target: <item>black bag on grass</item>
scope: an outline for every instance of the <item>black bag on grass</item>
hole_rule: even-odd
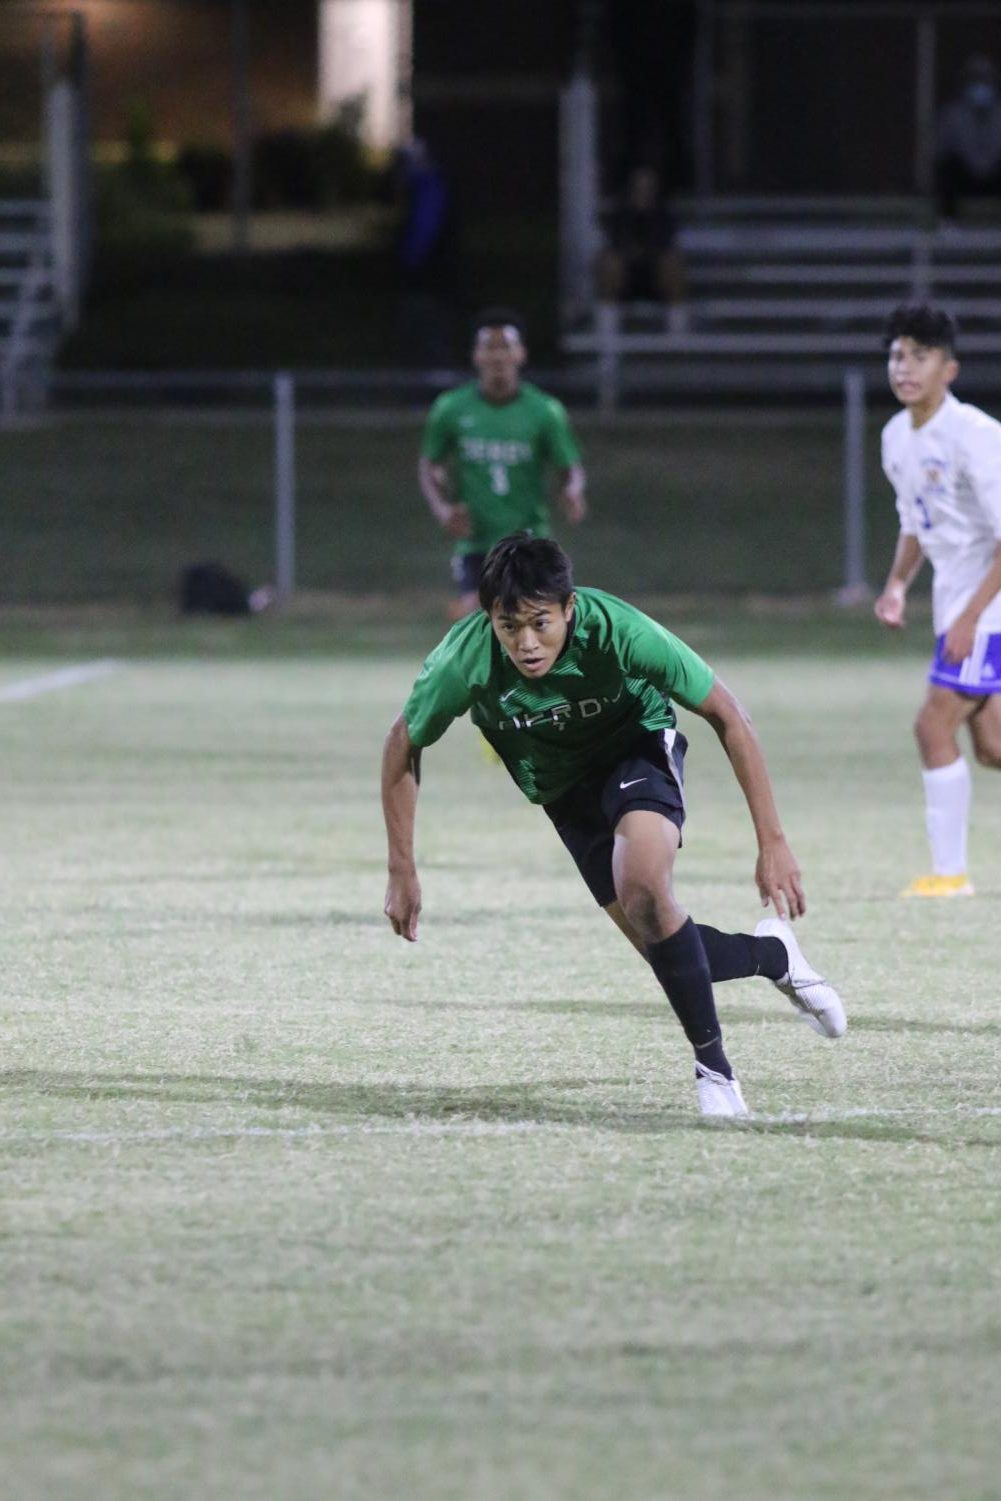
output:
[[[183,614],[212,614],[230,616],[250,614],[249,594],[246,585],[235,575],[217,562],[206,562],[187,566],[181,572],[178,582],[178,596],[179,608]]]

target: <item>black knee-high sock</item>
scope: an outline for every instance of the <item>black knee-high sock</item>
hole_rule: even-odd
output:
[[[783,979],[788,969],[788,954],[780,939],[771,936],[761,937],[740,933],[728,934],[703,924],[697,924],[698,931],[701,937],[709,965],[712,981],[716,982],[760,975],[773,980]]]
[[[715,1008],[708,961],[698,929],[689,917],[676,934],[647,946],[647,957],[695,1051],[697,1061],[730,1078],[732,1071],[722,1046],[721,1031]]]

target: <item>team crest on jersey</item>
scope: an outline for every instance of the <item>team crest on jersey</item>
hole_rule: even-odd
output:
[[[923,463],[924,488],[927,493],[940,494],[945,491],[945,473],[948,468],[947,461],[939,459],[926,459]]]

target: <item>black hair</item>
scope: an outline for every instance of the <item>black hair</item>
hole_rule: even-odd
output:
[[[479,597],[482,608],[489,614],[497,603],[504,612],[513,612],[522,600],[558,601],[564,607],[575,590],[571,560],[557,542],[549,538],[533,537],[529,532],[519,532],[503,539],[492,548],[485,559],[479,585]]]
[[[474,342],[483,329],[511,326],[515,328],[522,342],[526,340],[526,326],[524,318],[514,309],[501,306],[493,306],[482,309],[476,316],[472,325],[472,334]]]
[[[955,353],[958,335],[957,324],[951,315],[926,303],[905,303],[897,306],[889,317],[884,332],[884,347],[888,349],[896,338],[910,337],[918,344],[930,349],[941,349],[951,355]]]

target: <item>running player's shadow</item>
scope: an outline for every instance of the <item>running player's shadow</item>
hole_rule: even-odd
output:
[[[416,1123],[456,1120],[532,1123],[587,1122],[592,1112],[601,1115],[610,1108],[595,1101],[592,1092],[598,1089],[621,1089],[636,1084],[632,1078],[557,1077],[549,1080],[475,1086],[438,1086],[414,1083],[362,1083],[333,1080],[316,1082],[219,1074],[49,1072],[42,1070],[0,1070],[0,1088],[26,1090],[49,1097],[102,1101],[142,1099],[170,1103],[242,1105],[251,1111],[292,1109],[341,1118],[346,1125],[378,1119]],[[588,1091],[587,1102],[559,1101],[559,1097]],[[275,1129],[301,1124],[297,1121],[276,1123]]]
[[[920,1143],[998,1149],[997,1138],[931,1132],[896,1119],[851,1118],[811,1120],[808,1116],[728,1122],[707,1120],[696,1113],[694,1100],[670,1106],[646,1101],[639,1105],[605,1092],[637,1088],[640,1081],[629,1077],[567,1077],[503,1084],[439,1087],[415,1083],[367,1084],[338,1081],[310,1082],[216,1074],[119,1073],[103,1074],[78,1071],[0,1070],[0,1090],[21,1090],[51,1098],[81,1099],[95,1102],[144,1099],[164,1103],[241,1105],[249,1118],[232,1126],[191,1122],[189,1135],[218,1137],[251,1135],[258,1131],[294,1135],[308,1131],[311,1122],[300,1115],[262,1122],[259,1112],[296,1110],[326,1117],[330,1124],[313,1121],[318,1130],[371,1130],[379,1122],[413,1130],[469,1127],[471,1135],[482,1124],[518,1129],[539,1126],[579,1127],[635,1135],[657,1135],[680,1131],[729,1129],[755,1134]],[[120,1139],[185,1135],[185,1128],[143,1131],[125,1127]],[[24,1138],[52,1139],[76,1133],[57,1129],[47,1132],[24,1131]]]

